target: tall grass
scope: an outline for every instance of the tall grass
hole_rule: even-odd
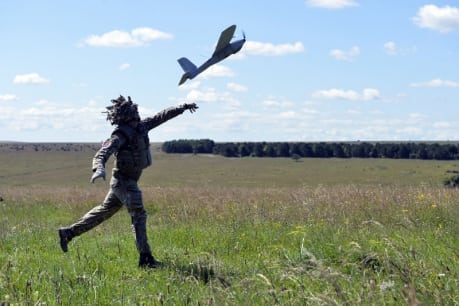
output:
[[[137,267],[137,255],[127,212],[123,210],[98,227],[72,241],[66,254],[59,249],[57,227],[73,222],[102,200],[107,190],[107,182],[84,188],[78,183],[74,186],[62,176],[61,184],[53,183],[55,173],[66,174],[57,168],[54,173],[51,164],[44,165],[51,179],[24,185],[14,182],[0,186],[0,194],[4,200],[0,204],[0,304],[59,305],[388,305],[453,305],[459,303],[458,279],[459,233],[458,191],[428,181],[449,166],[434,163],[416,164],[371,163],[351,161],[334,173],[320,160],[324,173],[319,172],[318,160],[301,163],[285,160],[220,160],[221,165],[212,158],[169,156],[160,156],[155,168],[142,179],[144,202],[149,214],[148,232],[154,255],[165,263],[165,267],[157,270],[142,270]],[[316,172],[314,179],[300,180],[307,168],[306,163]],[[411,174],[411,183],[401,180],[397,173]],[[162,177],[155,169],[167,170]],[[70,172],[68,176],[79,177],[78,172]],[[303,168],[290,173],[284,169]],[[224,176],[234,183],[225,184]],[[44,169],[31,168],[34,173]],[[385,172],[386,178],[378,179]]]
[[[235,304],[353,304],[453,304],[459,302],[457,260],[459,255],[456,190],[425,186],[404,188],[377,186],[340,185],[332,187],[272,188],[144,188],[145,200],[149,213],[149,235],[156,256],[166,263],[166,268],[153,271],[139,270],[136,266],[137,259],[127,213],[122,212],[96,229],[71,242],[69,254],[61,254],[56,233],[57,226],[73,221],[104,196],[99,190],[86,191],[66,188],[29,189],[23,186],[4,190],[4,198],[14,200],[1,203],[0,300],[6,303],[87,304]]]

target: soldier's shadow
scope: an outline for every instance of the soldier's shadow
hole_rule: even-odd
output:
[[[199,261],[199,262],[187,264],[180,263],[176,263],[168,262],[165,266],[176,271],[186,277],[194,278],[196,280],[208,284],[213,281],[217,281],[226,288],[231,287],[231,285],[223,276],[218,273],[218,269],[212,263],[204,261]]]

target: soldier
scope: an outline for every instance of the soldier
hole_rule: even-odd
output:
[[[154,268],[161,266],[161,262],[157,261],[152,255],[147,237],[146,226],[147,213],[143,204],[141,192],[137,184],[143,170],[152,164],[148,134],[150,130],[188,110],[192,113],[199,107],[194,103],[187,103],[174,107],[167,108],[152,117],[141,120],[138,112],[137,105],[132,102],[129,96],[127,100],[121,96],[110,101],[114,104],[107,107],[107,119],[111,124],[116,126],[110,137],[103,143],[101,148],[94,156],[92,164],[93,174],[89,182],[93,183],[98,178],[106,179],[105,165],[110,156],[114,155],[114,165],[110,185],[110,189],[103,203],[88,212],[73,225],[66,227],[61,227],[58,231],[61,247],[64,252],[68,252],[68,243],[74,238],[93,228],[112,216],[124,205],[127,209],[131,217],[132,227],[135,236],[136,246],[140,255],[139,262],[139,267]]]

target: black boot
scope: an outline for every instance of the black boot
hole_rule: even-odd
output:
[[[156,260],[155,259],[150,253],[142,253],[144,254],[140,254],[139,263],[139,267],[142,268],[158,268],[163,266],[163,263]]]
[[[72,239],[74,237],[73,233],[71,229],[66,227],[63,227],[58,230],[59,235],[60,239],[60,245],[64,253],[68,251],[68,244]]]

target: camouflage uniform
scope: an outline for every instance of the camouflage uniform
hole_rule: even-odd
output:
[[[188,108],[192,113],[198,107],[192,103],[166,109],[149,118],[140,121],[137,111],[137,105],[133,104],[135,110],[134,119],[138,122],[133,126],[124,120],[113,120],[117,125],[110,138],[106,140],[93,159],[92,167],[94,174],[90,181],[92,182],[99,177],[105,178],[105,165],[111,154],[115,157],[109,191],[102,204],[93,208],[74,224],[59,230],[62,250],[66,253],[68,242],[73,238],[93,228],[112,216],[124,205],[127,209],[130,215],[137,248],[140,254],[139,266],[157,266],[158,262],[152,257],[147,237],[146,225],[147,213],[143,204],[141,191],[137,183],[144,169],[151,165],[152,161],[148,133],[152,129],[165,122],[181,114]],[[132,116],[127,116],[129,120],[133,120]]]

